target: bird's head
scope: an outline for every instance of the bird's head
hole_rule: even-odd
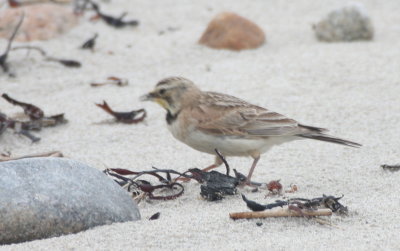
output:
[[[153,101],[157,103],[167,110],[172,115],[176,114],[185,106],[196,100],[196,95],[200,95],[200,90],[194,85],[192,81],[181,77],[169,77],[158,82],[154,90],[147,94],[142,96],[141,99],[143,101]]]

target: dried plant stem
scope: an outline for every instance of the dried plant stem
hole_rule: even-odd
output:
[[[25,14],[23,13],[21,16],[19,21],[13,32],[8,41],[8,43],[5,52],[1,55],[0,56],[0,68],[2,68],[4,72],[8,73],[9,71],[9,67],[7,63],[7,60],[9,52],[10,52],[12,43],[14,39],[17,34],[20,27],[21,26],[24,19]]]
[[[38,154],[28,155],[16,157],[14,157],[0,156],[0,162],[5,161],[15,160],[27,158],[42,157],[63,157],[63,156],[62,152],[58,151],[54,151],[50,152],[42,153]]]
[[[291,210],[284,208],[277,210],[269,210],[258,212],[241,212],[231,213],[229,214],[230,218],[235,219],[233,220],[240,219],[262,218],[275,217],[293,217],[314,216],[328,216],[332,215],[332,211],[329,209],[309,210],[302,210],[301,213]]]

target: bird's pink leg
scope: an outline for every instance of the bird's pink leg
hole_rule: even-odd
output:
[[[258,155],[254,157],[253,155],[254,160],[251,167],[248,175],[246,179],[246,185],[251,185],[251,178],[253,174],[255,168],[260,158],[260,155]]]
[[[221,159],[217,156],[216,155],[214,164],[211,165],[201,170],[201,171],[206,172],[207,172],[213,169],[218,167],[223,163]],[[187,182],[191,180],[188,178],[181,177],[176,180],[178,180]]]
[[[202,171],[207,172],[213,169],[218,167],[223,163],[221,159],[217,156],[216,155],[214,164],[211,165],[203,169],[202,170]]]

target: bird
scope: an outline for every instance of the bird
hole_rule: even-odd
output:
[[[353,147],[361,147],[361,144],[326,134],[327,129],[305,125],[283,115],[265,108],[255,105],[233,96],[215,92],[208,92],[200,90],[191,80],[181,77],[169,77],[159,81],[152,91],[140,97],[141,101],[152,101],[157,103],[166,110],[166,122],[169,130],[175,138],[194,149],[208,154],[215,155],[215,161],[207,170],[220,166],[223,162],[216,153],[215,148],[224,156],[235,156],[252,157],[253,161],[244,184],[251,185],[251,179],[261,155],[266,152],[274,146],[300,139],[313,139]]]

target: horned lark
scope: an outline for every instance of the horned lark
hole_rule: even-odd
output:
[[[260,156],[274,146],[298,139],[306,138],[313,139],[355,147],[360,147],[360,144],[325,134],[326,129],[301,124],[294,120],[262,107],[257,106],[232,96],[214,92],[203,92],[190,80],[180,77],[172,77],[160,80],[153,91],[141,97],[143,101],[154,101],[166,109],[166,122],[170,131],[176,139],[199,151],[214,155],[217,148],[224,156],[250,156],[254,159],[245,183],[250,184],[251,178]],[[216,157],[215,162],[212,166],[217,167],[223,163]]]

